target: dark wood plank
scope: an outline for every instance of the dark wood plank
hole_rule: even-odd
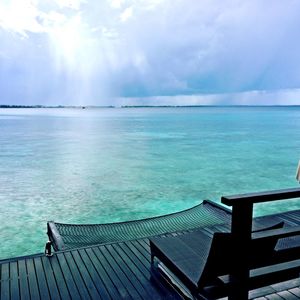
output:
[[[300,298],[300,288],[298,287],[290,289],[289,288],[289,292],[290,292],[296,296]]]
[[[151,260],[150,253],[150,246],[149,246],[142,240],[140,241],[132,241],[133,244],[143,256],[147,262],[149,262],[150,265],[150,258]]]
[[[138,267],[138,266],[142,267],[138,264],[138,259],[134,259],[128,248],[127,249],[122,247],[118,244],[115,244],[111,246],[115,251],[119,257],[121,257],[124,262],[124,266],[134,274],[135,278],[133,277],[132,276],[131,280],[133,284],[136,288],[137,290],[139,284],[142,288],[142,291],[141,289],[142,294],[141,295],[143,299],[153,299],[154,296],[156,300],[161,298],[160,297],[156,290],[153,289],[149,283],[149,281],[150,277],[147,278],[141,271]],[[124,271],[128,272],[125,268]]]
[[[270,295],[266,295],[266,297],[265,298],[269,300],[283,300],[283,298],[276,294],[272,294]]]
[[[53,257],[45,257],[44,259],[49,261],[50,264],[53,271],[53,273],[61,299],[65,300],[70,299],[70,295],[60,268],[59,262],[56,255],[51,256]]]
[[[8,300],[10,297],[10,286],[9,277],[10,279],[9,270],[9,263],[5,263],[1,265],[1,295],[0,299],[3,300]]]
[[[273,238],[275,237],[279,239],[280,238],[285,238],[293,236],[298,235],[300,234],[300,226],[295,226],[291,227],[287,227],[258,232],[254,233],[252,233],[252,239],[255,240],[264,240],[268,238]]]
[[[103,267],[116,287],[117,290],[120,294],[122,299],[132,299],[132,298],[129,293],[124,284],[121,280],[118,275],[118,270],[115,270],[110,264],[106,255],[105,249],[102,248],[104,247],[94,247],[96,248],[92,248],[92,249],[94,253],[101,262]]]
[[[20,293],[22,300],[24,299],[25,300],[30,299],[30,295],[29,290],[27,272],[26,261],[24,260],[20,260],[18,263],[19,270],[20,286]]]
[[[78,299],[80,298],[80,294],[77,287],[70,270],[67,262],[63,253],[57,253],[56,256],[58,260],[66,285],[72,299]]]
[[[214,233],[215,233],[215,229],[214,229],[210,227],[204,227],[206,228],[202,228],[200,231],[205,233],[210,237],[212,238]]]
[[[33,259],[26,259],[26,263],[28,274],[28,281],[30,293],[30,295],[32,299],[40,299],[40,296],[38,287],[36,274],[35,267]]]
[[[41,258],[41,259],[45,274],[48,287],[51,292],[51,298],[60,299],[60,296],[55,279],[53,273],[52,266],[51,268],[50,259],[52,259],[45,256]]]
[[[15,299],[20,299],[19,283],[18,274],[18,264],[17,262],[14,262],[10,263],[10,291],[11,291],[10,295],[12,300]]]
[[[224,196],[221,198],[221,202],[226,205],[231,206],[236,205],[234,204],[241,205],[239,204],[246,205],[256,203],[266,202],[270,201],[287,199],[296,198],[300,197],[300,188],[293,188],[291,189],[286,189],[269,191],[265,191],[256,193],[252,193],[236,195],[228,196]]]
[[[134,287],[132,285],[130,281],[126,275],[123,271],[110,252],[106,247],[101,247],[99,248],[107,260],[111,267],[115,272],[117,276],[122,283],[125,287],[131,297],[135,299],[141,299],[141,297]]]
[[[101,260],[100,261],[91,248],[89,248],[85,250],[94,267],[97,271],[103,282],[109,294],[112,299],[117,299],[121,298],[121,296],[118,291],[116,287],[111,279],[107,273],[102,265]]]
[[[103,282],[94,266],[89,258],[86,253],[85,250],[81,249],[82,250],[78,250],[78,252],[82,260],[85,265],[86,270],[88,271],[91,278],[94,284],[98,291],[99,295],[101,295],[101,299],[110,299],[110,297]]]
[[[159,293],[159,297],[162,299],[174,299],[178,300],[178,297],[173,293],[171,293],[169,289],[160,283],[158,284],[157,282],[152,276],[150,272],[150,261],[143,256],[133,244],[131,240],[131,242],[127,242],[121,245],[123,246],[127,246],[134,254],[134,258],[135,262],[140,261],[141,263],[140,265],[142,269],[141,273],[142,272],[143,273],[145,277],[149,278],[149,283],[153,289]],[[155,298],[160,299],[156,297],[156,294],[152,294],[154,300]],[[147,253],[147,258],[151,255]],[[145,244],[149,249],[149,247],[145,242]]]
[[[108,250],[111,254],[126,276],[131,284],[132,288],[134,288],[139,294],[143,299],[148,299],[149,296],[143,285],[141,281],[142,281],[143,277],[141,277],[139,273],[136,273],[137,269],[135,265],[130,263],[130,260],[127,255],[123,254],[121,248],[119,252],[115,251],[120,247],[118,245],[114,244],[106,246]],[[128,265],[130,265],[131,264],[130,268]]]
[[[150,243],[149,238],[145,238],[147,239],[140,239],[136,241],[140,242],[141,245],[145,245],[144,246],[146,250],[146,251],[150,253]]]
[[[150,273],[150,266],[149,264],[138,250],[133,246],[131,242],[126,242],[128,243],[121,243],[120,246],[127,254],[135,263],[144,276],[148,279],[149,279]]]
[[[64,255],[65,259],[67,262],[71,273],[77,286],[79,292],[81,297],[84,299],[91,299],[91,297],[86,287],[83,279],[78,269],[73,257],[70,252],[65,252]]]
[[[102,298],[101,295],[102,294],[98,292],[97,288],[90,275],[88,270],[87,269],[80,256],[78,251],[76,250],[74,251],[72,251],[72,255],[83,280],[84,281],[89,293],[93,299]]]
[[[276,291],[270,286],[265,286],[267,287],[258,288],[260,289],[251,290],[249,293],[249,298],[252,299],[256,299],[256,298],[271,294],[274,294]]]
[[[128,246],[135,254],[147,268],[149,268],[150,262],[150,256],[151,258],[150,250],[150,246],[141,241],[145,246],[144,248],[138,241],[132,241],[126,245],[128,245]],[[145,247],[147,247],[147,251],[145,248]]]
[[[38,258],[34,258],[34,263],[37,277],[37,281],[39,289],[41,299],[50,299],[50,296],[46,280],[45,274],[40,257],[36,257]]]
[[[300,285],[300,278],[297,278],[292,280],[286,281],[284,281],[276,284],[272,284],[272,288],[278,292],[279,291],[287,290],[295,287],[299,287]]]
[[[277,295],[278,295],[284,299],[287,300],[296,300],[300,299],[291,293],[287,291],[280,291],[282,292],[278,292]]]
[[[255,288],[257,287],[264,286],[271,284],[275,282],[279,282],[283,280],[287,280],[291,279],[295,277],[299,274],[300,270],[300,260],[295,260],[297,261],[292,261],[275,265],[273,265],[252,270],[251,270],[250,274],[249,285]],[[231,279],[229,275],[225,275],[223,276],[219,276],[220,280],[225,284],[231,284]]]
[[[145,292],[142,285],[141,285],[138,277],[137,279],[134,273],[133,273],[131,269],[128,268],[127,262],[124,262],[125,257],[120,257],[117,253],[113,247],[113,245],[106,245],[105,248],[106,246],[108,252],[114,260],[114,264],[118,266],[119,267],[121,271],[120,273],[123,279],[122,279],[126,284],[127,288],[135,295],[136,299],[141,299],[144,297],[146,297]]]

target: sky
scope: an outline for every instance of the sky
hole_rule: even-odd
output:
[[[0,0],[0,104],[85,105],[258,105],[300,105],[300,0],[106,0]]]

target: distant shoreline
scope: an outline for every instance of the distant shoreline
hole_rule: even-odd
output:
[[[76,108],[80,109],[91,108],[115,108],[115,106],[73,106],[55,105],[51,106],[43,105],[10,105],[2,104],[1,103],[0,108]]]
[[[69,105],[71,106],[57,105],[50,106],[44,105],[10,105],[2,104],[1,103],[0,108],[5,109],[34,108],[38,109],[49,108],[54,108],[58,109],[65,108],[86,109],[101,108],[185,108],[206,107],[300,107],[300,105],[135,105],[113,106],[97,106],[93,105],[81,106],[75,106]]]

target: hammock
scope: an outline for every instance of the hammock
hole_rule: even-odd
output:
[[[47,233],[54,249],[56,251],[115,242],[125,241],[149,237],[162,234],[175,232],[184,230],[188,230],[230,222],[231,218],[231,211],[225,208],[220,205],[205,199],[202,203],[189,209],[166,215],[144,219],[124,222],[101,224],[68,224],[58,223],[51,221],[47,222]]]

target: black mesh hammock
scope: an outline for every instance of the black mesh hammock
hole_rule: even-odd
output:
[[[218,204],[205,199],[202,203],[189,209],[166,215],[144,219],[124,222],[101,224],[67,224],[52,222],[54,221],[47,222],[47,233],[55,251],[77,248],[87,246],[116,242],[125,241],[149,237],[162,234],[175,232],[184,230],[188,230],[230,222],[231,218],[231,211]]]

